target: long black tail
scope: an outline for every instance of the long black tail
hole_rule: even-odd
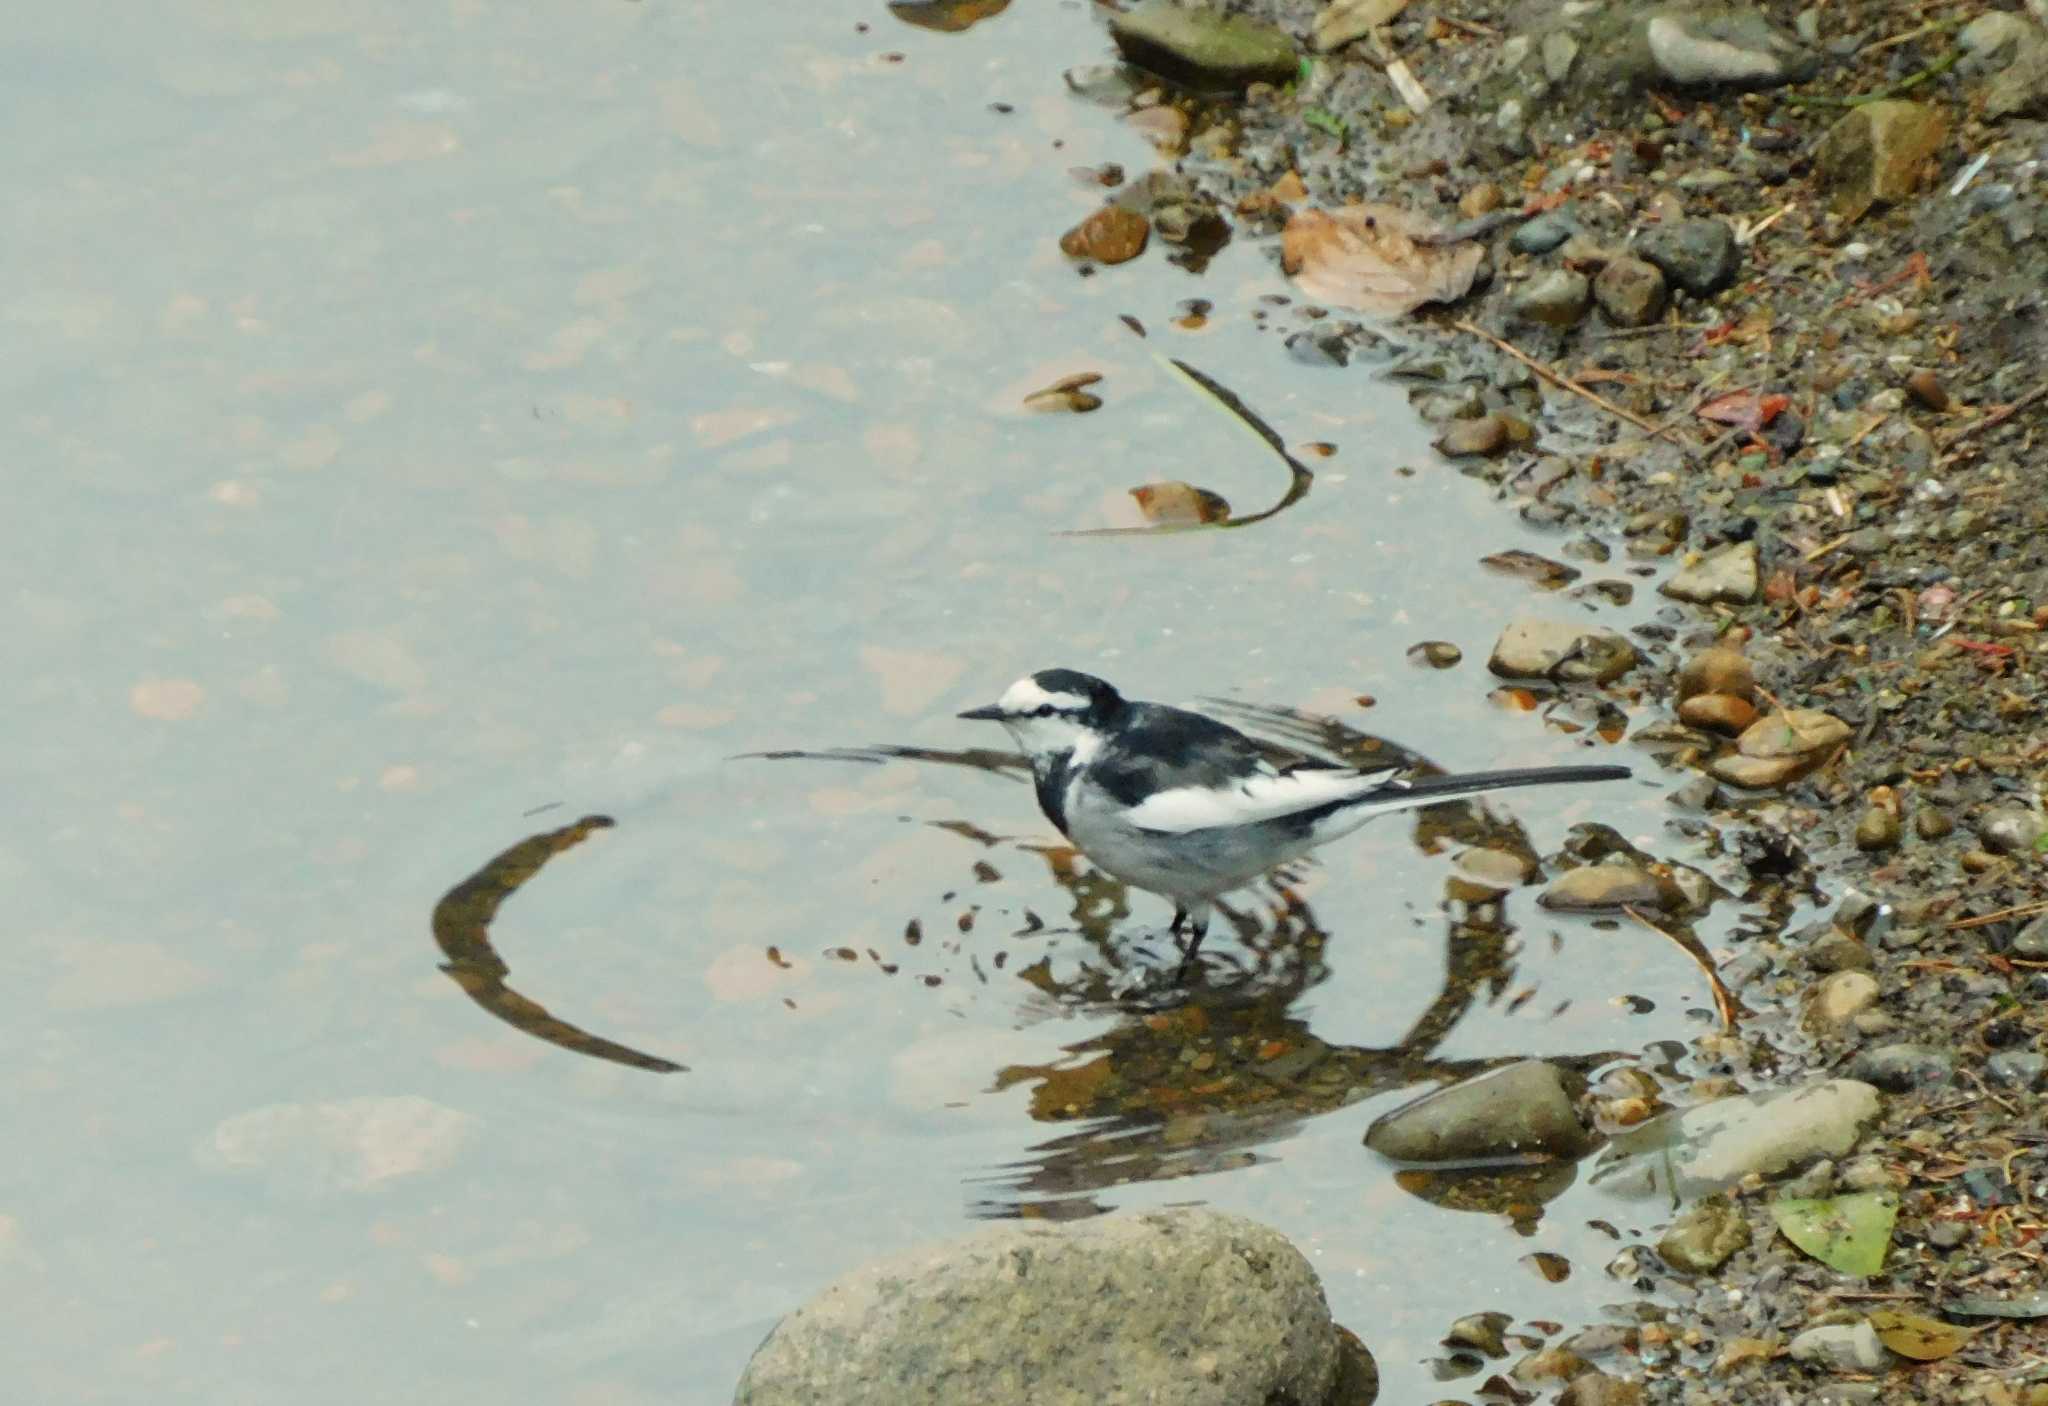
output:
[[[1414,804],[1429,804],[1462,796],[1515,787],[1629,779],[1633,774],[1628,767],[1617,765],[1595,765],[1509,769],[1420,778],[1401,783]]]

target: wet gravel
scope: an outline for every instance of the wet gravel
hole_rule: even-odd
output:
[[[2048,220],[2048,131],[2023,61],[2001,70],[1959,38],[1982,7],[1760,5],[1732,13],[1740,42],[1774,45],[1785,81],[1673,83],[1627,55],[1645,11],[1621,6],[1568,32],[1547,7],[1453,0],[1414,10],[1314,61],[1293,86],[1253,83],[1241,99],[1177,99],[1191,119],[1178,171],[1247,236],[1276,237],[1299,208],[1392,201],[1450,228],[1482,216],[1485,257],[1474,290],[1392,326],[1418,409],[1445,426],[1440,448],[1558,536],[1561,557],[1670,567],[1673,596],[1626,676],[1585,667],[1570,687],[1664,705],[1668,721],[1636,725],[1634,739],[1673,773],[1677,825],[1739,858],[1788,921],[1748,931],[1712,956],[1745,1012],[1735,1031],[1702,1035],[1688,1059],[1695,1086],[1765,1092],[1834,1073],[1884,1090],[1879,1123],[1847,1155],[1805,1170],[1800,1193],[1889,1188],[1900,1208],[1882,1272],[1852,1279],[1796,1251],[1775,1231],[1763,1178],[1678,1217],[1664,1256],[1640,1252],[1607,1271],[1639,1293],[1625,1357],[1571,1381],[1562,1400],[2048,1402],[2040,1321],[1948,1315],[1984,1330],[1921,1361],[1873,1325],[1878,1308],[1938,1318],[1961,1297],[2021,1294],[2044,1283],[2048,1214],[2048,902],[2040,789],[2048,764],[2042,637],[2048,626],[2048,515],[2039,442],[2048,428]],[[1374,361],[1383,337],[1332,309],[1311,341],[1322,358]],[[1299,0],[1232,5],[1297,37],[1308,55],[1320,6]],[[2038,37],[2012,14],[1978,28]],[[1535,1369],[1509,1392],[1562,1386]]]

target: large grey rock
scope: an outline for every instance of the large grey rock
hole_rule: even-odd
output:
[[[1479,1164],[1581,1155],[1593,1141],[1575,1114],[1572,1093],[1561,1070],[1540,1060],[1526,1060],[1435,1090],[1376,1119],[1365,1135],[1365,1144],[1382,1155],[1398,1161],[1433,1164]]]
[[[1338,1371],[1338,1341],[1318,1279],[1305,1258],[1280,1233],[1240,1217],[1191,1207],[1075,1222],[1006,1224],[855,1269],[777,1325],[748,1363],[734,1406],[927,1406],[1086,1406],[1170,1402],[1178,1406],[1230,1406],[1269,1401],[1324,1402]]]
[[[1652,1120],[1613,1139],[1589,1179],[1610,1193],[1632,1199],[1653,1196],[1695,1197],[1722,1190],[1753,1172],[1769,1176],[1799,1168],[1822,1157],[1838,1157],[1847,1152],[1880,1110],[1879,1093],[1872,1085],[1849,1079],[1830,1079],[1771,1094],[1722,1099]]]

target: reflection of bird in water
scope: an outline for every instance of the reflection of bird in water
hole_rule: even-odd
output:
[[[1625,779],[1630,770],[1616,765],[1532,768],[1428,777],[1403,777],[1400,768],[1354,769],[1315,759],[1274,760],[1271,749],[1210,716],[1157,704],[1125,700],[1111,685],[1090,675],[1051,668],[1020,679],[996,703],[960,714],[961,718],[1000,722],[1030,760],[1039,804],[1047,818],[1101,869],[1128,884],[1162,895],[1175,904],[1172,931],[1192,928],[1181,971],[1185,972],[1199,949],[1217,898],[1358,828],[1379,814],[1515,786]]]

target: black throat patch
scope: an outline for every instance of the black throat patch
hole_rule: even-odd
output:
[[[1072,770],[1073,751],[1069,750],[1050,758],[1042,770],[1034,768],[1035,792],[1042,811],[1061,834],[1070,838],[1065,813],[1065,793]]]

